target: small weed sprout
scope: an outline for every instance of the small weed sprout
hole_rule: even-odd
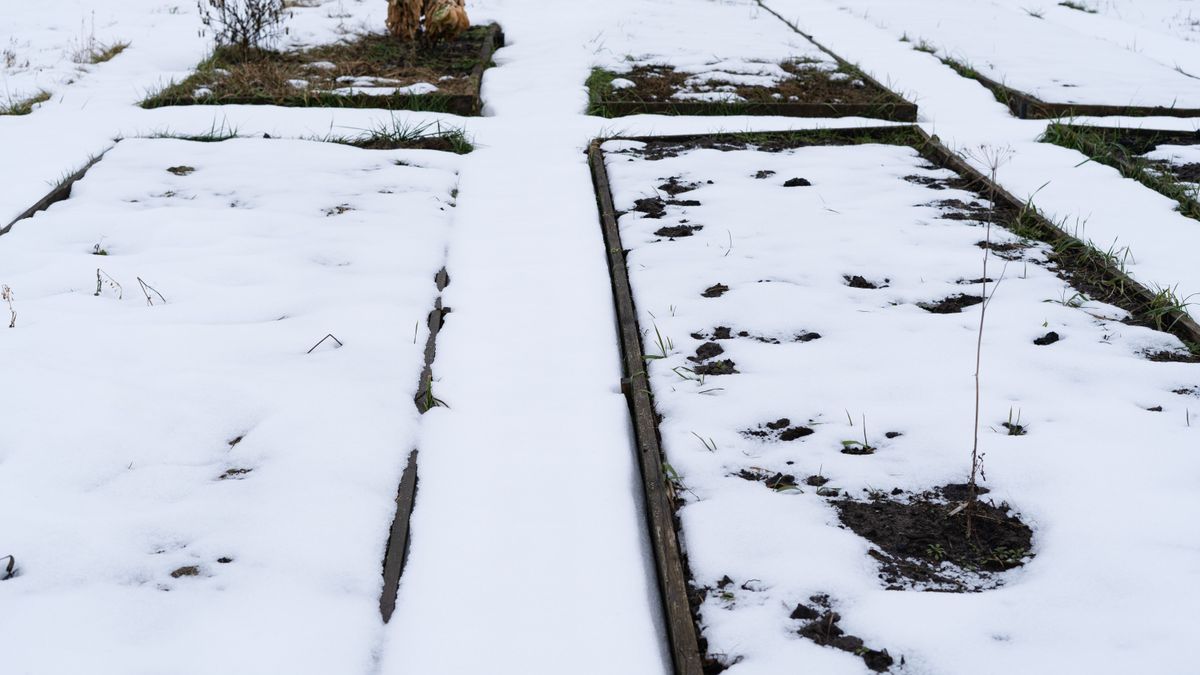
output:
[[[271,48],[288,30],[283,25],[284,20],[290,17],[291,13],[286,11],[283,0],[197,0],[197,7],[202,24],[201,36],[211,29],[216,45],[231,47],[246,55],[253,51]]]
[[[0,286],[0,299],[7,303],[10,314],[10,321],[9,328],[15,328],[17,316],[13,306],[14,297],[11,289],[8,285]]]
[[[1007,162],[1014,152],[1011,148],[996,148],[988,146],[981,146],[976,150],[963,153],[968,157],[986,166],[989,171],[989,200],[992,213],[986,224],[986,245],[983,249],[981,284],[984,301],[981,305],[979,325],[976,338],[976,352],[974,382],[974,418],[970,473],[968,482],[967,497],[966,531],[969,538],[973,533],[973,509],[969,508],[978,500],[978,482],[983,473],[982,465],[983,457],[979,449],[979,432],[981,409],[981,390],[982,346],[984,335],[987,308],[995,294],[995,287],[989,296],[988,287],[988,265],[991,246],[991,236],[992,224],[997,218],[997,175],[1000,166]]]
[[[707,451],[714,453],[717,451],[717,445],[711,437],[706,439],[700,436],[700,435],[693,431],[692,435],[698,439]]]
[[[1155,287],[1153,290],[1155,294],[1151,300],[1146,311],[1147,316],[1152,319],[1157,330],[1167,330],[1175,325],[1178,316],[1187,313],[1187,308],[1193,304],[1192,299],[1196,294],[1181,297],[1178,292],[1178,285],[1171,287]]]
[[[845,440],[841,441],[843,448],[842,452],[846,454],[857,454],[862,455],[875,453],[876,448],[869,444],[867,426],[864,413],[861,417],[862,423],[863,437],[862,441],[854,440]],[[851,418],[850,423],[851,427],[854,426]]]
[[[656,345],[660,354],[646,355],[644,358],[648,360],[665,359],[674,348],[673,341],[668,337],[664,338],[655,322],[654,329],[656,337]]]

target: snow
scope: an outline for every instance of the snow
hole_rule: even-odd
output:
[[[0,583],[0,671],[20,673],[341,673],[366,675],[668,673],[615,339],[610,287],[584,149],[595,136],[879,125],[878,120],[635,116],[612,120],[586,117],[588,72],[646,57],[702,72],[744,66],[749,77],[786,58],[829,58],[752,1],[616,0],[605,3],[473,0],[474,23],[500,22],[509,40],[484,78],[485,116],[262,106],[136,107],[151,90],[186,77],[209,50],[191,2],[48,0],[0,7],[0,102],[46,88],[53,97],[26,117],[0,116],[0,225],[33,204],[61,177],[109,149],[69,200],[0,236],[0,283],[13,287],[18,327],[0,332],[7,406],[0,428],[0,555],[16,554],[22,575]],[[907,658],[906,672],[1186,672],[1195,576],[1200,570],[1189,514],[1196,513],[1195,397],[1168,393],[1200,387],[1195,365],[1147,362],[1137,354],[1171,341],[1115,322],[1113,308],[1062,306],[1063,283],[1036,266],[1011,267],[990,312],[984,401],[990,426],[1019,406],[1030,435],[985,434],[989,483],[1035,527],[1035,559],[997,590],[968,596],[880,591],[862,540],[835,527],[824,499],[724,477],[725,467],[794,461],[852,491],[869,484],[924,487],[964,475],[973,313],[932,317],[913,303],[943,297],[958,274],[976,276],[975,227],[936,219],[922,188],[895,179],[920,170],[906,150],[859,147],[753,158],[754,171],[775,165],[772,181],[750,181],[741,160],[677,158],[691,170],[720,180],[701,189],[706,228],[690,239],[650,244],[633,217],[622,221],[640,255],[661,251],[637,291],[676,342],[673,364],[692,354],[688,333],[720,320],[781,337],[797,327],[824,335],[809,343],[722,341],[743,374],[708,378],[726,392],[702,396],[658,361],[651,368],[669,414],[663,438],[687,485],[708,498],[684,509],[698,579],[736,577],[735,608],[703,607],[713,644],[748,657],[730,672],[865,672],[859,659],[795,637],[785,615],[812,588],[833,594],[847,630]],[[954,149],[1012,148],[998,175],[1004,187],[1104,247],[1130,247],[1130,272],[1143,283],[1200,292],[1200,230],[1166,198],[1074,152],[1035,141],[1047,123],[1014,119],[988,91],[913,47],[920,36],[1008,82],[1046,88],[1069,76],[1102,103],[1184,101],[1195,94],[1195,58],[1184,0],[1110,0],[1096,17],[1039,1],[765,0],[788,20],[920,107],[921,124]],[[380,561],[403,461],[414,446],[422,450],[412,545],[393,621],[379,622]],[[478,146],[472,155],[367,151],[303,141],[392,125],[462,127]],[[384,25],[385,2],[328,0],[292,10],[287,44],[313,46]],[[447,404],[418,419],[411,404],[438,267],[452,276],[434,370],[434,393]],[[803,423],[816,414],[827,423],[797,445],[752,443],[737,433],[775,414]],[[870,432],[905,431],[868,458],[841,455],[845,409],[867,417]],[[81,69],[70,54],[94,10],[96,40],[131,42],[114,60]],[[762,195],[763,221],[730,218],[737,185]],[[891,283],[877,292],[844,287],[841,273],[873,267]],[[244,139],[209,145],[138,137],[233,130]],[[1105,125],[1193,130],[1194,120],[1112,118]],[[645,162],[621,189],[641,194],[667,175]],[[697,297],[715,273],[736,289],[719,300]],[[96,266],[122,285],[94,297]],[[1064,343],[1036,348],[1029,340],[1056,326]],[[137,276],[166,296],[148,307]],[[779,188],[793,174],[812,179],[813,187]],[[30,66],[5,66],[8,45]],[[764,271],[791,283],[751,284]],[[164,169],[186,164],[197,171],[177,177]],[[710,455],[691,430],[718,445]],[[194,564],[199,576],[169,576]]]

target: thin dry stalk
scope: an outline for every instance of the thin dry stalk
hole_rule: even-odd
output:
[[[153,299],[150,293],[151,292],[158,296],[162,303],[166,304],[166,299],[161,293],[145,282],[139,277],[136,278],[147,301],[148,306],[153,306],[154,304]]]
[[[0,300],[7,302],[11,318],[9,328],[15,328],[17,317],[13,304],[14,298],[11,288],[7,285],[3,285],[0,289]]]

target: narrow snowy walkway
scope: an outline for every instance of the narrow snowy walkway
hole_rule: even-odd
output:
[[[591,21],[579,5],[531,7],[523,3],[501,15],[511,47],[496,55],[499,68],[489,73],[485,95],[493,115],[475,136],[479,147],[464,163],[456,231],[450,247],[447,305],[453,309],[439,338],[434,392],[449,405],[426,414],[421,449],[419,493],[412,523],[413,544],[381,665],[385,675],[426,675],[503,672],[537,675],[665,672],[657,625],[652,568],[648,568],[626,404],[619,388],[619,355],[613,332],[610,287],[583,145],[595,126],[580,115],[590,54],[580,49]]]

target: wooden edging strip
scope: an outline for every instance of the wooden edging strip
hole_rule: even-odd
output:
[[[798,117],[875,117],[886,120],[904,122],[916,121],[917,106],[901,99],[875,104],[870,103],[848,104],[785,102],[682,102],[652,101],[648,102],[601,99],[597,103],[603,110],[605,116],[616,117],[639,114],[683,115],[700,116],[745,115],[768,115]],[[891,94],[886,89],[881,92]]]
[[[410,454],[399,484],[395,501],[396,509],[385,550],[383,561],[383,584],[380,597],[380,613],[385,624],[389,621],[395,610],[399,585],[408,557],[410,538],[410,522],[415,503],[418,486],[418,450],[414,449]],[[414,404],[422,415],[430,409],[425,403],[426,397],[432,397],[432,368],[436,355],[436,340],[449,310],[443,307],[441,293],[449,284],[449,275],[444,267],[436,274],[435,281],[439,295],[428,318],[429,332],[424,351],[424,366],[418,384],[418,392],[414,398]]]
[[[1025,92],[1014,89],[972,69],[969,74],[963,72],[962,65],[942,59],[946,63],[965,76],[976,80],[992,92],[998,100],[1008,106],[1014,115],[1023,119],[1056,119],[1080,116],[1093,116],[1097,117],[1112,116],[1146,117],[1151,116],[1186,117],[1200,117],[1200,109],[1157,106],[1130,106],[1047,102]]]
[[[634,304],[605,164],[599,141],[592,141],[588,152],[598,204],[612,283],[624,373],[622,388],[628,398],[634,425],[636,448],[644,493],[647,524],[655,559],[659,592],[663,607],[674,675],[702,675],[702,657],[688,597],[687,575],[674,524],[674,511],[668,494],[656,419],[643,359],[643,353]]]
[[[17,222],[31,217],[57,203],[68,199],[71,195],[73,186],[84,177],[91,168],[105,156],[107,149],[98,155],[94,156],[81,168],[64,179],[47,194],[32,206],[20,214],[0,230],[0,235],[6,234]]]
[[[688,572],[676,530],[672,501],[669,495],[656,414],[644,364],[642,342],[612,195],[601,144],[607,140],[627,140],[648,143],[690,143],[698,140],[727,138],[745,141],[776,139],[784,136],[860,142],[864,140],[909,145],[940,166],[955,171],[975,189],[992,196],[1007,209],[1032,216],[1044,236],[1042,240],[1057,248],[1064,243],[1087,247],[1085,243],[1056,226],[1029,205],[993,183],[985,175],[916,125],[779,132],[758,132],[596,139],[589,145],[588,154],[600,215],[612,284],[625,378],[622,383],[632,413],[649,529],[675,675],[701,675],[705,656],[700,653],[699,636],[688,598]],[[1109,263],[1097,263],[1093,256],[1087,263],[1136,302],[1148,305],[1156,294]],[[1184,312],[1169,311],[1170,327],[1165,330],[1188,342],[1200,345],[1200,325]]]

